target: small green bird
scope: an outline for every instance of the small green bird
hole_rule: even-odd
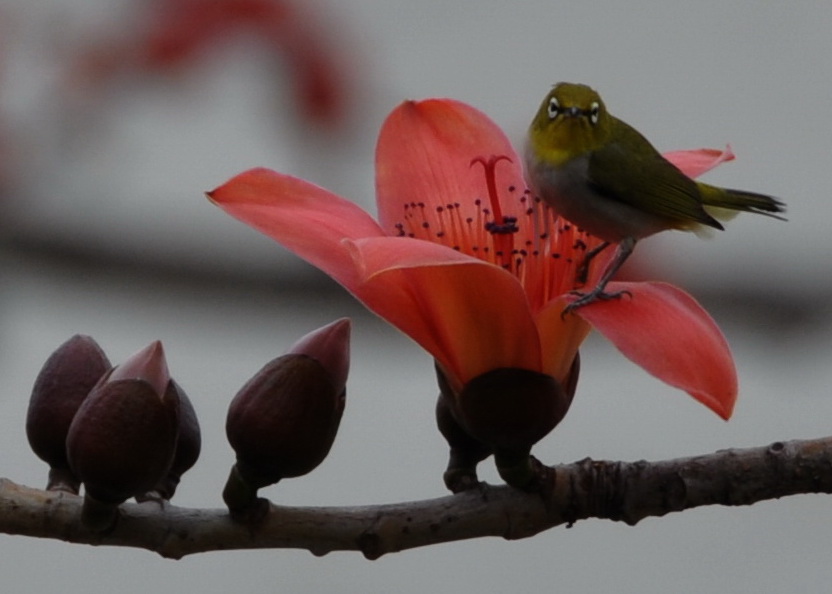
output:
[[[546,96],[530,126],[526,151],[527,179],[534,192],[566,219],[605,242],[586,254],[582,269],[584,275],[591,259],[612,243],[618,244],[617,253],[595,287],[570,304],[563,314],[600,299],[619,298],[622,293],[605,293],[605,287],[631,253],[638,240],[667,229],[695,231],[708,227],[723,230],[719,219],[729,219],[739,211],[759,213],[781,219],[776,213],[786,212],[782,201],[766,195],[717,187],[692,180],[666,159],[635,129],[608,113],[598,93],[586,85],[560,82]]]

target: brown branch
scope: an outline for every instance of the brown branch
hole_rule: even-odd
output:
[[[657,462],[613,462],[585,460],[567,465],[544,467],[544,494],[530,494],[503,486],[486,486],[462,494],[424,501],[357,507],[273,507],[265,522],[254,530],[231,521],[225,509],[189,509],[151,502],[122,505],[115,530],[102,536],[87,529],[80,523],[81,497],[33,489],[0,478],[0,532],[89,544],[145,548],[170,559],[207,551],[258,548],[300,548],[320,556],[334,550],[358,550],[371,560],[388,553],[445,542],[489,536],[517,539],[528,537],[553,527],[592,517],[635,523],[646,517],[663,515],[705,505],[744,505],[794,494],[832,492],[832,437],[813,440],[779,442],[766,447],[720,451],[709,455]]]

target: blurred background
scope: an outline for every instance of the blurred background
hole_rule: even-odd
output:
[[[187,389],[201,421],[204,445],[199,464],[185,476],[173,503],[191,507],[217,507],[233,454],[223,435],[227,403],[245,380],[304,333],[344,315],[353,317],[353,354],[347,409],[332,453],[314,473],[263,491],[277,503],[303,505],[373,504],[441,496],[446,450],[432,420],[436,389],[429,357],[413,343],[366,312],[338,287],[279,247],[211,206],[202,194],[244,169],[260,165],[301,176],[372,209],[374,137],[385,115],[403,99],[448,95],[483,109],[519,143],[545,92],[558,80],[589,83],[601,92],[611,112],[638,128],[661,150],[731,145],[738,158],[706,176],[708,182],[773,194],[789,203],[788,222],[741,215],[711,241],[673,232],[640,243],[638,274],[675,281],[696,296],[718,320],[734,350],[742,387],[734,418],[728,423],[631,364],[601,338],[592,336],[584,349],[581,384],[568,418],[535,449],[547,464],[584,459],[662,459],[832,434],[830,351],[832,272],[824,254],[831,252],[832,122],[831,7],[828,2],[762,3],[749,0],[692,2],[368,0],[1,0],[0,16],[0,475],[31,486],[45,485],[47,467],[28,449],[23,424],[32,382],[49,353],[74,333],[91,334],[115,363],[157,338],[164,342],[173,376]],[[149,553],[0,535],[0,585],[12,592],[80,592],[144,591],[252,592],[497,592],[527,590],[578,592],[747,592],[822,591],[829,583],[830,498],[802,496],[740,508],[704,508],[628,526],[592,520],[516,543],[493,539],[448,544],[389,556],[372,563],[351,552],[317,558],[304,551],[217,552],[173,562]],[[484,463],[483,478],[497,483],[491,462]]]

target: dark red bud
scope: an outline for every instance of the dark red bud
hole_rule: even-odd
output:
[[[344,408],[349,361],[350,320],[342,319],[302,337],[285,355],[268,363],[242,387],[229,406],[226,424],[227,437],[238,458],[223,491],[223,498],[234,520],[255,524],[264,518],[268,508],[268,502],[257,498],[257,490],[285,478],[300,476],[311,471],[323,461],[333,444]]]
[[[448,466],[443,476],[444,483],[449,490],[456,493],[471,489],[477,486],[479,482],[477,477],[476,468],[479,463],[494,452],[491,447],[471,437],[456,419],[454,412],[454,399],[443,373],[437,369],[437,373],[441,387],[436,407],[436,419],[439,430],[449,445],[450,450]]]
[[[31,447],[35,454],[49,464],[51,468],[48,489],[60,489],[78,493],[79,482],[70,471],[66,451],[67,434],[72,420],[81,404],[99,380],[111,367],[109,360],[96,342],[89,336],[75,335],[60,346],[47,360],[35,381],[28,408],[26,423],[26,432]]]
[[[171,385],[177,392],[179,403],[179,428],[175,454],[172,465],[165,479],[157,486],[156,490],[163,499],[172,499],[182,475],[194,465],[198,459],[201,449],[201,433],[196,413],[190,400],[182,388],[175,381],[171,380]]]
[[[177,392],[171,381],[167,381],[163,393],[158,392],[161,379],[168,376],[161,343],[155,342],[126,361],[122,369],[116,368],[102,379],[80,406],[70,426],[67,438],[67,455],[72,470],[84,484],[86,495],[100,503],[117,504],[151,490],[167,475],[173,461],[178,431],[179,401]]]
[[[283,478],[295,477],[308,473],[321,463],[328,453],[334,440],[344,408],[345,390],[338,391],[321,363],[305,355],[288,354],[270,362],[247,383],[234,398],[229,408],[226,426],[228,439],[237,456],[237,465],[243,477],[258,488],[278,481]]]

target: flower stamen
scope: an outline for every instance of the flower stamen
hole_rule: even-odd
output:
[[[503,215],[496,183],[496,164],[503,160],[513,162],[507,155],[493,155],[488,158],[479,156],[471,160],[470,167],[477,163],[482,165],[484,170],[489,201],[493,215],[493,219],[485,223],[485,230],[491,234],[494,245],[494,253],[499,265],[508,270],[516,273],[517,269],[513,260],[514,246],[514,236],[519,230],[516,217]]]
[[[505,155],[492,155],[487,159],[481,156],[476,157],[470,162],[470,167],[477,163],[482,165],[485,173],[488,195],[494,217],[494,221],[497,225],[501,225],[506,222],[502,214],[497,188],[495,171],[496,165],[499,161],[505,160],[511,163],[511,159]]]
[[[479,163],[483,167],[487,197],[470,199],[466,197],[436,205],[415,201],[404,204],[402,221],[394,225],[397,235],[439,243],[502,267],[518,278],[529,298],[533,310],[537,310],[557,296],[579,288],[597,276],[604,264],[586,258],[601,242],[558,216],[549,206],[527,188],[519,192],[519,186],[512,183],[503,187],[498,186],[496,165],[503,160],[513,163],[505,154],[471,159],[469,166]]]

